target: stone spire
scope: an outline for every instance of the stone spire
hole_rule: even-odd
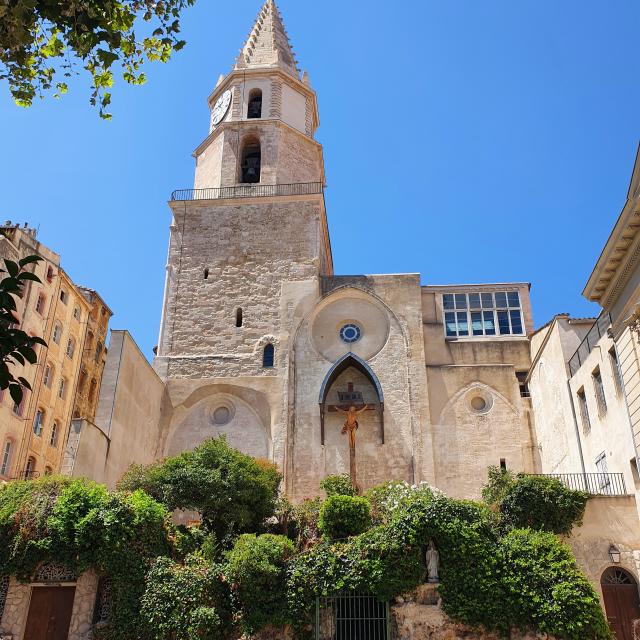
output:
[[[299,72],[291,46],[279,12],[274,0],[266,0],[249,35],[248,39],[236,61],[235,69],[266,68],[278,67],[298,78]]]

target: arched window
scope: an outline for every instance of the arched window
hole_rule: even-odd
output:
[[[46,466],[44,471],[44,475],[47,476],[53,475],[52,474],[52,469],[50,466]]]
[[[250,91],[249,97],[247,115],[249,119],[261,118],[262,108],[262,91],[259,89],[254,89]]]
[[[11,440],[7,440],[2,451],[2,457],[0,467],[0,475],[8,476],[10,471],[13,443]]]
[[[210,269],[206,268],[204,270],[204,278],[205,280],[208,279],[209,275],[209,270]]]
[[[241,183],[260,183],[261,165],[261,149],[259,140],[255,138],[251,138],[244,142],[241,159]]]
[[[51,388],[54,375],[54,369],[51,364],[47,364],[45,368],[44,376],[43,378],[43,382],[46,387]]]
[[[35,475],[35,470],[36,462],[34,457],[29,457],[27,461],[24,473],[24,479],[32,479]]]
[[[43,409],[38,409],[34,420],[33,427],[33,431],[36,436],[41,436],[43,428],[44,418],[45,415]]]
[[[265,345],[263,352],[263,367],[270,368],[274,367],[274,348],[273,344],[269,343],[270,344]]]
[[[58,430],[58,425],[55,421],[52,425],[50,440],[50,445],[54,447],[58,446],[57,445],[59,428]]]
[[[242,308],[238,308],[236,311],[236,327],[242,327],[243,325],[243,313]]]

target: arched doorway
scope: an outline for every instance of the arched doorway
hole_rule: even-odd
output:
[[[601,584],[607,618],[615,635],[617,640],[634,640],[633,621],[640,619],[640,599],[637,582],[629,572],[619,567],[608,567],[601,576]]]

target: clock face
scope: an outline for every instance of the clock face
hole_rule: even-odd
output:
[[[211,113],[211,123],[212,127],[218,125],[222,120],[226,114],[229,108],[231,100],[231,90],[226,90],[220,97],[216,102]]]

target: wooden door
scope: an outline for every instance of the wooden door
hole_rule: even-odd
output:
[[[75,593],[75,586],[67,587],[33,587],[24,638],[31,640],[67,640],[69,629]]]
[[[619,568],[609,568],[603,577],[602,588],[607,618],[615,635],[617,640],[634,640],[633,627],[633,621],[640,618],[640,598],[637,584],[631,575]]]

